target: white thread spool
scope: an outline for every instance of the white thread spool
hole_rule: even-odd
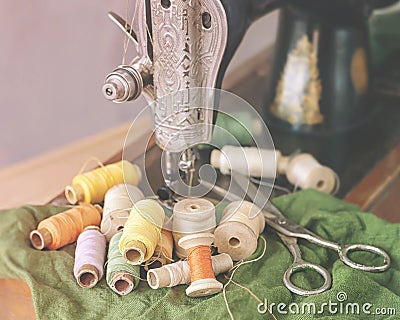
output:
[[[245,259],[255,252],[257,248],[257,241],[260,233],[264,230],[265,224],[265,220],[261,209],[252,203],[247,201],[235,201],[230,204],[224,209],[220,223],[214,232],[215,238],[214,244],[218,249],[219,253],[228,253],[234,261]]]
[[[199,297],[211,295],[217,293],[221,291],[223,287],[222,283],[221,283],[214,278],[202,278],[204,279],[194,280],[186,290],[186,294],[190,297]],[[214,235],[210,233],[199,233],[195,234],[187,235],[181,238],[178,243],[180,246],[186,250],[200,246],[211,246],[214,240]],[[191,269],[194,266],[189,264]]]
[[[190,198],[182,200],[175,204],[173,211],[173,236],[175,244],[175,251],[177,256],[182,259],[187,257],[186,251],[178,244],[179,240],[185,235],[203,232],[213,232],[216,226],[215,207],[209,200],[198,198]]]
[[[275,178],[276,174],[276,170],[278,161],[281,156],[279,151],[267,149],[261,149],[254,147],[250,147],[230,146],[226,145],[220,150],[216,149],[212,151],[210,161],[212,166],[219,169],[223,175],[228,175],[233,171],[247,176]]]
[[[286,171],[287,180],[294,185],[304,189],[310,188],[329,194],[333,192],[337,183],[337,177],[334,171],[328,167],[322,165],[310,154],[299,154],[290,159],[287,164]]]
[[[187,284],[191,282],[190,275],[190,269],[189,264],[187,260],[183,260],[172,264],[166,265],[160,268],[154,269],[149,270],[147,274],[147,281],[149,285],[152,289],[157,289],[165,287],[172,287],[183,284]],[[212,257],[211,256],[213,269],[215,276],[229,271],[233,266],[233,262],[231,258],[228,254],[223,253]]]
[[[144,196],[141,190],[136,186],[128,184],[118,184],[108,190],[105,196],[103,214],[103,218],[101,224],[101,230],[108,242],[109,242],[113,235],[114,235],[122,230],[129,216],[133,204],[138,201],[144,199]]]
[[[337,184],[337,176],[333,170],[328,167],[322,165],[310,154],[304,153],[289,157],[282,156],[281,152],[277,150],[259,149],[255,147],[250,147],[244,148],[236,146],[225,146],[220,150],[213,150],[210,159],[211,165],[219,169],[221,173],[225,175],[229,174],[233,171],[248,176],[267,178],[275,178],[276,175],[285,174],[289,182],[295,186],[304,189],[311,188],[329,194],[333,192]]]

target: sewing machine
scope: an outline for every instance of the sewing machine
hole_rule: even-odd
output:
[[[162,161],[165,183],[172,188],[182,175],[188,183],[193,175],[195,159],[199,157],[194,147],[200,143],[208,143],[211,138],[218,97],[208,95],[208,91],[194,90],[199,87],[208,88],[220,88],[228,65],[250,24],[258,18],[278,8],[285,7],[280,28],[276,56],[284,55],[274,71],[272,94],[264,109],[266,119],[275,118],[287,126],[297,128],[307,126],[306,131],[321,123],[335,124],[343,118],[344,105],[350,104],[354,107],[347,118],[352,121],[359,111],[361,104],[368,96],[368,60],[364,50],[368,44],[365,40],[366,24],[357,24],[358,34],[354,36],[360,40],[361,52],[353,64],[357,78],[337,106],[323,100],[324,105],[320,111],[321,86],[316,65],[313,72],[303,72],[305,76],[304,81],[297,88],[285,87],[285,80],[279,80],[277,75],[285,74],[286,61],[292,57],[289,48],[292,42],[297,46],[299,43],[293,23],[289,33],[285,28],[284,22],[288,20],[286,11],[301,10],[308,14],[307,18],[300,16],[303,20],[328,11],[333,6],[335,14],[345,11],[357,12],[357,18],[366,19],[374,8],[385,6],[396,2],[392,0],[383,1],[367,0],[355,1],[339,0],[334,2],[306,0],[297,1],[281,0],[219,0],[147,0],[136,1],[135,14],[132,26],[114,13],[110,13],[110,17],[136,45],[139,55],[128,64],[119,66],[107,76],[102,90],[106,99],[119,103],[131,101],[143,94],[153,109],[154,133],[157,145],[164,150]],[[305,100],[294,107],[283,98],[289,92],[291,100]],[[326,80],[332,85],[345,76],[340,74]],[[312,50],[314,44],[306,42],[305,47],[309,48],[314,62],[316,57]],[[335,74],[335,70],[322,71],[321,78],[325,82],[326,74]],[[319,26],[310,18],[313,25],[313,34],[318,33]],[[337,92],[331,88],[323,93],[331,96]],[[353,30],[353,23],[348,26],[344,24],[345,32]],[[359,47],[355,46],[345,56],[352,54]],[[364,78],[357,72],[361,68],[364,72]],[[310,60],[306,57],[306,66],[310,65]],[[323,61],[328,66],[331,61]],[[324,117],[321,110],[328,115]],[[300,69],[305,66],[299,63]],[[338,59],[335,54],[332,59]],[[311,80],[316,80],[309,86]],[[307,100],[303,97],[307,93]]]

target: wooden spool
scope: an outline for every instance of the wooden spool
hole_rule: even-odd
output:
[[[263,230],[265,226],[265,221],[261,209],[252,203],[245,201],[235,201],[230,204],[224,209],[220,224],[216,229],[214,233],[215,237],[214,245],[218,248],[219,253],[228,253],[235,262],[247,258],[257,250],[257,242],[259,235]]]
[[[186,294],[190,297],[199,297],[208,296],[220,292],[223,288],[223,284],[218,281],[214,278],[203,278],[205,279],[194,280],[186,290]],[[210,233],[199,233],[182,237],[179,241],[179,245],[186,250],[199,246],[203,246],[204,245],[209,246],[213,243],[214,239],[214,235]],[[190,265],[190,268],[193,268],[197,266]]]
[[[135,283],[134,278],[131,274],[125,271],[117,271],[112,278],[111,283],[111,289],[115,292],[120,295],[126,295],[131,292],[134,288]]]
[[[182,260],[177,262],[160,268],[154,269],[149,270],[147,274],[147,281],[149,285],[152,289],[157,289],[165,287],[171,287],[175,285],[182,284],[186,284],[190,283],[190,273],[189,264],[187,260]],[[213,269],[215,276],[229,271],[233,266],[233,262],[231,258],[228,254],[223,253],[215,256],[211,256]],[[180,274],[174,276],[181,279],[181,282],[175,284],[171,283],[172,281],[172,272],[180,272]]]
[[[178,257],[182,259],[187,257],[186,251],[178,244],[180,239],[186,235],[191,234],[205,232],[213,232],[216,226],[215,207],[209,200],[198,198],[190,198],[179,201],[175,205],[173,211],[173,236],[175,244],[175,252]]]

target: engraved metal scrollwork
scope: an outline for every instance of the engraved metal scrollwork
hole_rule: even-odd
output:
[[[154,85],[154,90],[157,100],[154,110],[154,117],[157,143],[164,148],[168,145],[170,151],[178,152],[183,150],[189,145],[202,142],[208,142],[211,137],[212,114],[214,99],[207,91],[201,90],[184,91],[188,89],[202,87],[215,87],[220,64],[225,50],[227,38],[227,23],[224,9],[220,1],[208,0],[171,0],[168,7],[163,6],[159,0],[151,0]],[[211,24],[206,28],[202,22],[202,16],[205,12],[211,16]],[[169,94],[169,99],[159,99]]]

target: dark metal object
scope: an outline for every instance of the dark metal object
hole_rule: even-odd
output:
[[[299,132],[335,132],[348,130],[358,126],[371,116],[372,110],[370,100],[372,96],[370,91],[372,80],[370,69],[368,34],[368,19],[373,9],[393,4],[397,1],[369,1],[365,0],[351,1],[340,0],[327,2],[323,1],[302,0],[298,1],[280,1],[284,6],[281,12],[270,85],[266,97],[263,118],[272,126]],[[255,1],[260,6],[261,1]]]

